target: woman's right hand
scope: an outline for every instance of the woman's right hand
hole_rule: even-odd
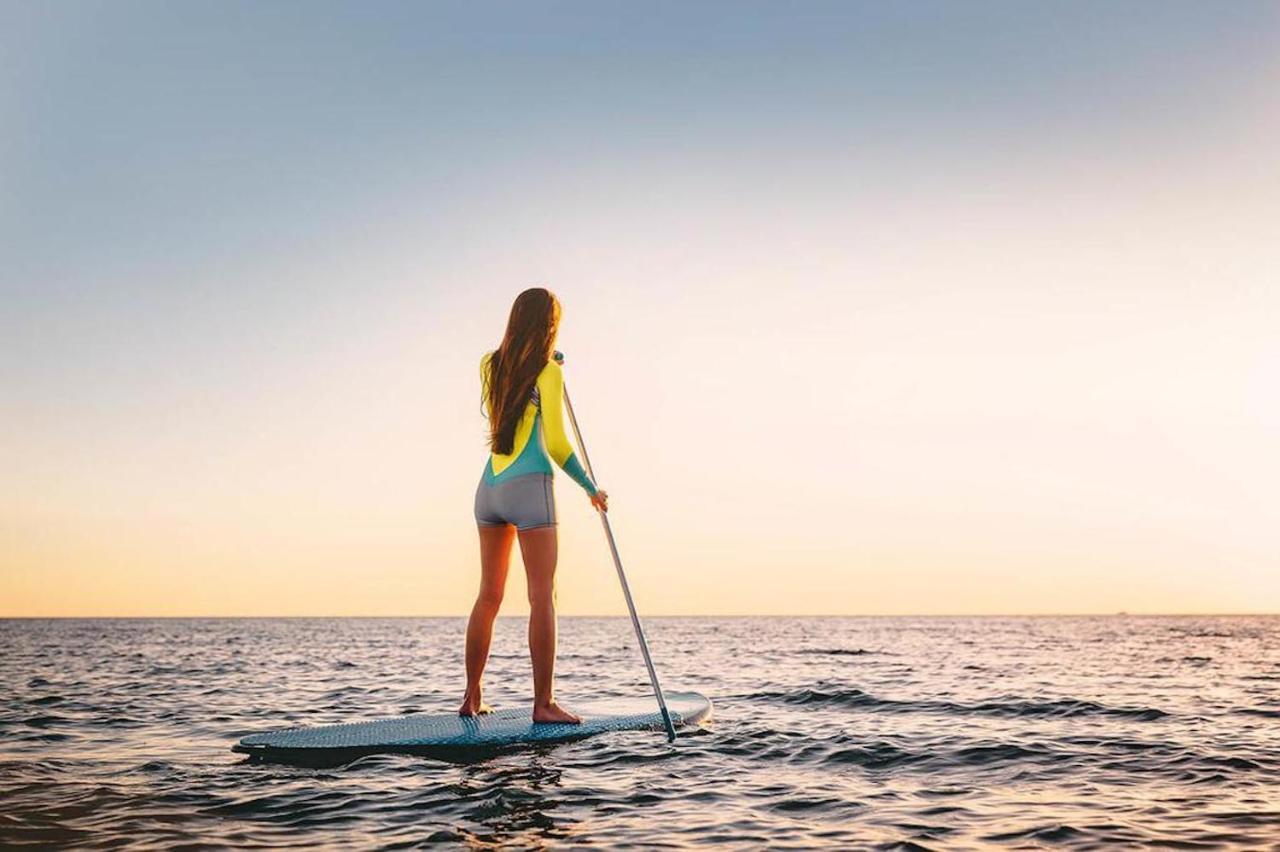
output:
[[[607,512],[608,508],[608,495],[606,491],[602,490],[598,490],[595,495],[590,495],[590,501],[593,507],[599,511],[603,512]]]

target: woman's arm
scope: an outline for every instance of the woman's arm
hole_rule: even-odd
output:
[[[597,489],[577,458],[572,444],[565,430],[564,417],[564,397],[562,367],[557,363],[551,360],[538,376],[537,385],[540,397],[545,445],[550,456],[567,474],[593,497],[597,494]]]

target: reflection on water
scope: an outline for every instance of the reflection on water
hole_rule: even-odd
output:
[[[466,779],[492,798],[492,809],[483,822],[488,831],[487,835],[472,835],[476,839],[492,842],[506,842],[519,837],[564,838],[570,835],[575,822],[570,814],[557,814],[562,772],[554,765],[554,758],[543,752],[551,749],[542,748],[540,752],[520,757],[518,763],[493,771],[470,767]]]
[[[1280,833],[1280,618],[1035,618],[652,619],[654,651],[668,687],[706,692],[717,702],[711,726],[668,744],[660,733],[626,732],[560,745],[442,759],[380,753],[324,768],[255,763],[228,750],[241,735],[269,728],[453,710],[460,689],[462,619],[341,619],[0,621],[0,846],[26,841],[75,846],[304,843],[373,849],[432,841],[517,847],[633,844],[771,846],[914,844],[918,847],[1061,845],[1098,848],[1127,844],[1268,847]],[[560,689],[563,699],[646,694],[647,680],[626,619],[564,619]],[[528,702],[529,676],[522,621],[500,620],[487,698],[503,707]]]

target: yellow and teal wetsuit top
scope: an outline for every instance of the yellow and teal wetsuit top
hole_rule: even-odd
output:
[[[516,427],[512,452],[508,454],[491,453],[484,472],[484,483],[495,485],[524,474],[535,473],[553,474],[551,459],[591,495],[596,495],[597,489],[577,458],[572,444],[565,430],[563,378],[561,365],[550,359],[538,376],[530,399]],[[491,351],[480,360],[482,387],[488,385]],[[486,398],[486,413],[491,415]]]

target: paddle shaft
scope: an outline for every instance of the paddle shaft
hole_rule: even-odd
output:
[[[652,660],[646,639],[632,596],[608,517],[605,511],[597,510],[600,517],[638,642],[659,707],[669,741],[674,742],[676,738],[674,727]],[[586,446],[583,440],[566,386],[564,392],[564,400],[577,443],[582,452],[586,471],[592,482],[596,481]]]

